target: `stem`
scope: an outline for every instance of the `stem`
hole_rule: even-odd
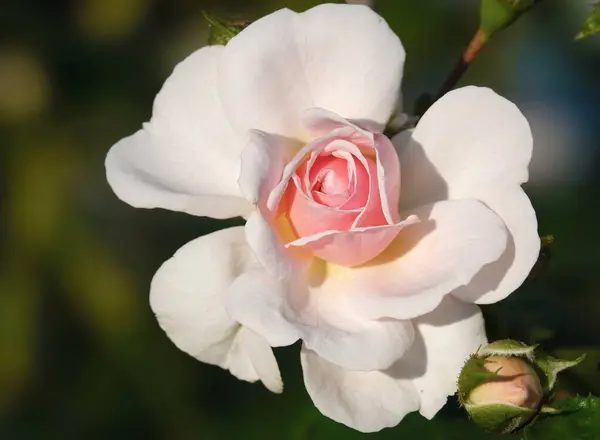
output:
[[[454,67],[439,90],[434,100],[434,102],[440,98],[455,87],[455,86],[477,55],[485,45],[489,38],[487,34],[480,29],[478,29]]]

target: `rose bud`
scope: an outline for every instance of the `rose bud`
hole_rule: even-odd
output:
[[[506,433],[514,431],[522,427],[532,419],[538,411],[544,393],[543,388],[537,374],[525,353],[508,353],[504,354],[486,353],[484,348],[468,360],[462,370],[459,379],[459,398],[473,421],[490,431]]]
[[[496,377],[482,383],[471,391],[468,399],[471,404],[480,405],[495,403],[507,403],[525,408],[536,409],[540,403],[543,393],[540,381],[535,371],[527,361],[517,357],[491,356],[485,360],[484,368],[489,372],[496,373]]]
[[[458,399],[465,408],[473,421],[490,431],[505,433],[513,432],[533,422],[536,415],[541,412],[547,414],[557,414],[562,411],[549,405],[548,397],[555,384],[558,373],[576,365],[584,359],[585,354],[574,360],[566,360],[555,358],[537,349],[537,346],[530,346],[518,341],[506,339],[492,342],[480,347],[465,363],[458,378]]]

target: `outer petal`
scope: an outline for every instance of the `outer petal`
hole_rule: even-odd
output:
[[[400,152],[400,157],[403,168],[401,206],[406,208],[444,199],[475,198],[484,202],[503,219],[511,235],[505,254],[497,262],[488,266],[467,286],[456,293],[459,297],[481,303],[491,303],[501,300],[518,288],[528,275],[538,256],[540,244],[535,213],[520,185],[527,181],[533,142],[528,122],[515,105],[486,88],[466,87],[449,93],[436,102],[421,119],[413,133],[406,132],[393,139]]]
[[[251,205],[243,200],[237,185],[240,162],[239,157],[243,143],[233,131],[226,118],[216,91],[217,65],[223,51],[220,45],[200,49],[179,64],[168,79],[155,100],[152,119],[144,128],[133,135],[123,139],[112,147],[106,158],[106,170],[109,183],[119,198],[133,206],[144,208],[164,208],[193,214],[223,218],[248,214]]]
[[[197,239],[184,246],[169,260],[162,265],[151,282],[150,303],[160,325],[177,347],[201,361],[226,368],[239,378],[251,381],[261,379],[269,389],[279,392],[282,386],[275,360],[265,340],[250,333],[229,317],[224,306],[224,293],[245,268],[254,263],[253,256],[245,244],[243,228],[235,227],[210,234]]]
[[[269,276],[261,267],[255,267],[254,269],[243,274],[233,283],[226,296],[227,311],[230,316],[265,338],[271,346],[284,346],[293,344],[301,337],[297,328],[285,317],[286,299],[289,288],[285,281]]]
[[[469,283],[482,267],[498,259],[506,248],[507,232],[505,226],[495,213],[476,200],[467,199],[441,202],[412,211],[421,221],[402,229],[392,244],[379,256],[367,264],[352,268],[335,267],[331,269],[331,275],[325,278],[321,288],[325,295],[338,298],[339,307],[349,307],[365,318],[393,317],[400,319],[414,318],[435,309],[445,296],[458,287]]]
[[[248,141],[242,153],[242,160],[239,181],[239,186],[246,199],[258,208],[249,217],[246,226],[246,236],[248,243],[259,261],[265,270],[277,278],[288,278],[292,272],[298,270],[305,264],[303,256],[295,252],[285,249],[283,244],[289,237],[280,236],[282,228],[275,228],[273,224],[277,223],[276,214],[267,208],[267,199],[273,188],[279,184],[293,147],[289,141],[279,136],[273,135],[256,130],[251,130],[248,134]]]
[[[503,188],[519,185],[527,181],[533,142],[528,122],[515,105],[489,89],[471,86],[449,92],[434,104],[421,118],[410,139],[410,145],[404,147],[400,146],[401,162],[403,166],[403,188],[401,205],[405,208],[444,199],[468,198],[483,187],[488,189]],[[403,138],[396,138],[400,144]]]
[[[421,402],[420,413],[430,419],[444,406],[448,397],[456,392],[459,373],[470,354],[476,352],[479,347],[487,342],[485,334],[484,321],[478,306],[459,301],[452,296],[447,296],[437,309],[432,312],[414,320],[417,332],[415,342],[410,350],[394,368],[400,378],[411,378],[419,393]]]
[[[233,375],[242,380],[253,382],[260,379],[269,390],[276,393],[281,393],[283,390],[283,384],[275,357],[271,348],[264,339],[245,327],[241,327],[237,333],[234,339],[226,360],[227,367]]]
[[[520,187],[514,187],[509,189],[505,189],[484,191],[475,197],[481,200],[497,212],[504,221],[510,233],[509,239],[506,250],[497,262],[492,263],[483,268],[473,279],[470,283],[452,293],[465,301],[481,304],[490,304],[504,299],[519,287],[529,274],[539,255],[541,242],[537,232],[537,221],[535,212],[528,197]]]
[[[293,145],[285,138],[256,130],[249,130],[247,137],[247,142],[241,157],[241,169],[238,183],[241,190],[248,201],[255,205],[262,201],[266,202],[270,192],[274,189],[281,180],[285,166],[293,155]]]
[[[250,215],[245,226],[245,231],[247,242],[254,253],[262,268],[275,278],[283,280],[287,279],[304,270],[310,263],[312,259],[311,255],[300,249],[287,249],[282,243],[283,238],[279,233],[285,227],[276,228],[268,221],[260,210],[257,210]]]
[[[401,81],[405,53],[399,40],[380,16],[364,6],[324,4],[300,14],[287,10],[280,10],[255,22],[228,43],[220,66],[219,89],[228,115],[239,132],[254,128],[273,133],[307,139],[300,120],[301,112],[310,107],[323,107],[349,118],[371,120],[380,128],[386,123],[394,106]]]
[[[273,346],[290,345],[300,338],[311,349],[330,361],[348,368],[358,370],[370,370],[388,368],[406,352],[412,343],[413,331],[410,321],[383,320],[379,321],[367,321],[358,319],[346,310],[337,309],[335,301],[320,301],[318,290],[310,291],[305,284],[313,282],[307,278],[303,280],[304,286],[299,282],[286,284],[271,277],[262,270],[258,269],[246,273],[237,279],[227,294],[227,310],[230,316],[262,336]],[[319,277],[320,273],[313,273],[312,276]]]
[[[377,371],[366,372],[346,370],[325,360],[304,346],[301,353],[301,357],[304,379],[307,390],[316,407],[326,416],[336,421],[363,432],[372,432],[397,425],[405,415],[419,408],[419,402],[418,393],[414,385],[408,380],[397,380],[383,372]]]

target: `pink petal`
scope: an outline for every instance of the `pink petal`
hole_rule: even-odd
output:
[[[335,200],[334,196],[327,194],[313,192],[313,199],[305,194],[298,178],[293,185],[289,185],[286,194],[286,198],[289,202],[287,214],[294,229],[299,237],[309,236],[328,230],[346,231],[351,228],[360,213],[360,209],[336,208],[322,203],[323,200]],[[357,208],[364,206],[368,199],[369,187],[369,174],[363,165],[357,158],[351,155],[356,171],[355,176],[357,190],[351,197],[343,201],[353,205],[358,205]],[[335,169],[330,167],[332,162],[338,162],[337,168],[346,167],[344,160],[329,155],[324,157],[322,161],[316,160],[310,171],[314,178],[310,184],[315,185],[316,179],[321,171],[330,171],[329,174],[335,173]],[[372,161],[369,165],[376,166]],[[341,161],[345,164],[340,165]]]
[[[380,192],[380,187],[378,179],[378,165],[368,158],[368,175],[369,183],[367,186],[364,182],[360,187],[360,191],[365,191],[368,187],[368,199],[366,205],[360,215],[357,217],[353,228],[360,228],[385,225],[389,224],[384,214],[382,203],[381,204],[382,198]],[[398,213],[393,217],[398,218]]]
[[[397,224],[357,228],[347,231],[326,231],[307,237],[301,238],[287,244],[286,247],[299,247],[311,250],[315,256],[332,263],[343,266],[356,266],[368,262],[378,255],[393,241],[396,236],[404,227],[418,222],[418,217],[412,216]]]
[[[356,218],[359,214],[360,210],[342,210],[323,205],[315,201],[310,199],[294,184],[289,186],[286,195],[290,201],[287,215],[294,230],[299,237],[309,236],[320,232],[324,229],[346,230],[350,229]]]

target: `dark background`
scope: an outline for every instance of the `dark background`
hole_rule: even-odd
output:
[[[117,200],[105,181],[103,161],[111,144],[136,130],[150,115],[153,98],[176,63],[206,42],[207,30],[201,9],[249,20],[285,6],[301,11],[318,2],[302,0],[279,1],[125,0],[3,0],[0,10],[0,430],[0,440],[57,439],[195,439],[356,439],[366,437],[320,416],[303,388],[297,346],[276,350],[286,388],[282,395],[270,394],[262,385],[240,382],[219,368],[202,364],[176,349],[157,325],[148,305],[148,286],[154,271],[186,241],[233,223],[158,210],[136,210]],[[490,338],[511,337],[538,342],[555,354],[570,358],[587,351],[586,363],[563,377],[559,387],[566,392],[600,392],[600,286],[599,177],[595,170],[599,162],[600,36],[576,43],[572,41],[590,7],[591,1],[547,0],[493,40],[461,82],[490,86],[518,104],[531,122],[536,143],[528,190],[538,213],[541,233],[558,237],[546,272],[500,304],[485,307]],[[412,111],[419,94],[436,90],[477,27],[478,0],[379,0],[377,8],[399,35],[408,53],[403,87],[406,111]],[[398,427],[369,436],[374,438],[493,439],[471,424],[453,402],[430,423],[417,415],[408,416]]]

